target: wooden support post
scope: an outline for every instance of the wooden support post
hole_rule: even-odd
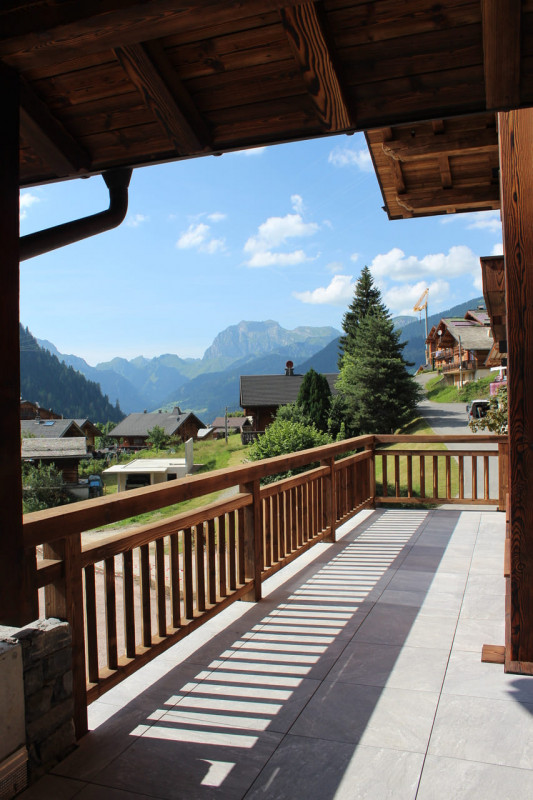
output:
[[[375,508],[376,484],[376,469],[375,448],[375,444],[372,440],[372,444],[365,446],[365,450],[370,450],[372,453],[372,458],[368,461],[369,479],[369,495],[373,505]]]
[[[498,497],[499,501],[498,508],[499,511],[506,511],[507,496],[509,489],[509,442],[504,442],[498,444],[498,464],[499,486],[499,493]]]
[[[33,584],[35,569],[35,549],[25,551],[23,543],[20,441],[20,363],[19,340],[19,92],[19,82],[17,74],[0,64],[0,79],[2,87],[2,112],[0,116],[0,239],[2,250],[2,289],[0,293],[0,339],[2,343],[2,372],[0,380],[0,515],[1,542],[0,573],[0,623],[15,626],[25,625],[39,616],[37,594]]]
[[[246,581],[254,580],[254,588],[240,599],[249,602],[257,602],[262,598],[261,569],[263,558],[262,550],[263,534],[261,524],[261,501],[259,480],[239,486],[239,492],[252,494],[252,504],[247,506],[243,509],[245,577]]]
[[[61,559],[64,564],[64,577],[56,583],[45,586],[45,604],[47,617],[55,617],[68,622],[71,628],[74,713],[74,720],[77,739],[88,731],[87,713],[84,618],[83,613],[83,590],[81,560],[81,534],[74,534],[65,539],[44,546],[43,553],[45,558]]]
[[[329,530],[328,535],[324,537],[323,542],[335,542],[336,522],[336,507],[335,484],[334,457],[321,461],[321,466],[325,466],[329,468],[329,473],[324,478],[323,500],[324,506],[324,513],[323,517],[326,521],[326,525]]]
[[[508,340],[509,472],[510,535],[511,563],[508,582],[505,663],[506,671],[533,675],[533,381],[533,271],[531,267],[533,260],[533,108],[498,114],[502,220],[506,275],[507,324]]]

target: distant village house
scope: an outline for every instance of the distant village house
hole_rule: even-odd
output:
[[[440,370],[448,384],[459,385],[489,375],[491,369],[488,359],[494,343],[489,316],[483,308],[466,311],[464,318],[454,317],[441,319],[438,325],[434,326],[429,333],[426,343],[428,347],[429,362],[435,369]]]
[[[280,406],[296,402],[304,374],[294,374],[292,362],[287,362],[284,374],[272,375],[246,375],[240,377],[240,405],[244,410],[244,414],[252,419],[254,431],[264,431],[273,421],[277,410]],[[338,378],[338,373],[327,373],[325,376],[329,384],[332,395],[337,394],[335,384]]]
[[[136,450],[146,447],[149,439],[149,431],[156,426],[162,428],[168,437],[176,437],[184,442],[191,438],[197,439],[199,430],[207,426],[192,412],[184,413],[176,406],[171,412],[133,413],[128,416],[109,432],[109,436],[117,440],[117,443],[122,442],[122,446],[127,449]]]

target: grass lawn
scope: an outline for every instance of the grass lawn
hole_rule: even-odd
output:
[[[452,385],[445,384],[443,376],[438,375],[430,379],[426,385],[426,394],[428,399],[434,402],[463,402],[467,403],[471,400],[479,398],[488,398],[490,395],[490,383],[495,379],[491,376],[487,376],[476,381],[466,382],[460,390]]]
[[[234,433],[228,437],[228,444],[222,439],[194,443],[194,463],[201,466],[197,473],[206,472],[240,464],[245,460],[249,445],[242,445],[240,436]],[[107,531],[120,530],[126,527],[130,527],[159,521],[173,515],[202,506],[217,499],[223,493],[217,492],[212,494],[175,504],[158,510],[136,515],[97,529],[99,531]],[[171,454],[167,451],[145,450],[133,457],[137,458],[166,458],[170,456],[185,457],[185,445],[176,448]],[[106,496],[117,492],[116,476],[103,476]]]
[[[406,442],[381,447],[378,452],[386,451],[392,455],[387,455],[387,486],[389,495],[395,496],[395,456],[403,451],[415,449],[419,451],[430,450],[438,450],[447,451],[446,445],[439,443],[424,444],[420,443],[413,445]],[[402,429],[401,433],[412,435],[434,435],[433,431],[422,418],[418,418]],[[425,473],[425,494],[430,496],[433,492],[433,456],[424,457]],[[400,456],[400,495],[407,497],[408,487],[408,458]],[[438,493],[440,497],[446,497],[446,485],[445,456],[438,458]],[[420,496],[420,480],[419,457],[412,457],[412,496]],[[457,461],[451,458],[451,497],[459,492],[459,472]],[[383,479],[382,458],[377,458],[376,463],[376,495],[383,495]]]

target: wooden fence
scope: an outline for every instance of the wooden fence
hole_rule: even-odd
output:
[[[293,454],[169,482],[161,486],[145,488],[26,515],[24,521],[24,540],[35,591],[44,588],[44,614],[69,620],[72,628],[75,720],[78,737],[87,730],[87,704],[238,599],[259,601],[262,581],[319,541],[334,541],[336,527],[362,509],[378,502],[426,503],[453,502],[502,504],[507,491],[506,437],[477,436],[453,437],[364,436]],[[100,526],[215,492],[223,493],[217,500],[159,521],[82,544],[82,533]],[[497,447],[492,453],[464,450],[458,452],[417,450],[414,445],[450,441],[476,445],[488,442]],[[499,490],[491,497],[488,459],[499,459]],[[464,459],[474,462],[471,497],[464,493]],[[478,496],[477,459],[482,459],[484,479],[482,497]],[[306,470],[263,486],[260,481],[281,473]],[[444,458],[445,491],[439,491],[438,471]],[[409,444],[410,450],[386,451],[378,448]],[[459,488],[456,497],[452,497],[452,470]],[[391,470],[395,479],[391,488],[388,477]],[[407,468],[402,472],[400,460],[406,460]]]

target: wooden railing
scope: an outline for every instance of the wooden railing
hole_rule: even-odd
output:
[[[506,469],[504,437],[477,437],[418,437],[364,436],[305,451],[118,494],[26,515],[24,522],[24,541],[34,579],[34,592],[44,588],[44,613],[68,620],[72,630],[75,718],[78,737],[87,730],[86,705],[236,600],[260,600],[262,581],[319,541],[334,541],[336,526],[376,502],[500,502],[506,491],[505,479],[500,478],[498,498],[466,496],[463,488],[453,499],[451,476],[444,493],[438,491],[439,458],[446,459],[446,476],[456,469],[461,476],[465,458],[492,458],[462,449],[459,453],[406,450],[388,452],[374,448],[394,444],[446,441],[491,442],[500,446],[500,473]],[[81,534],[97,527],[216,492],[222,493],[216,500],[156,522],[114,533],[99,540]],[[262,479],[302,468],[304,472],[261,486]],[[400,459],[407,459],[407,479],[402,486]],[[413,462],[417,463],[421,481],[413,480]],[[387,485],[391,467],[394,473],[394,492]],[[383,491],[376,495],[376,480]]]

